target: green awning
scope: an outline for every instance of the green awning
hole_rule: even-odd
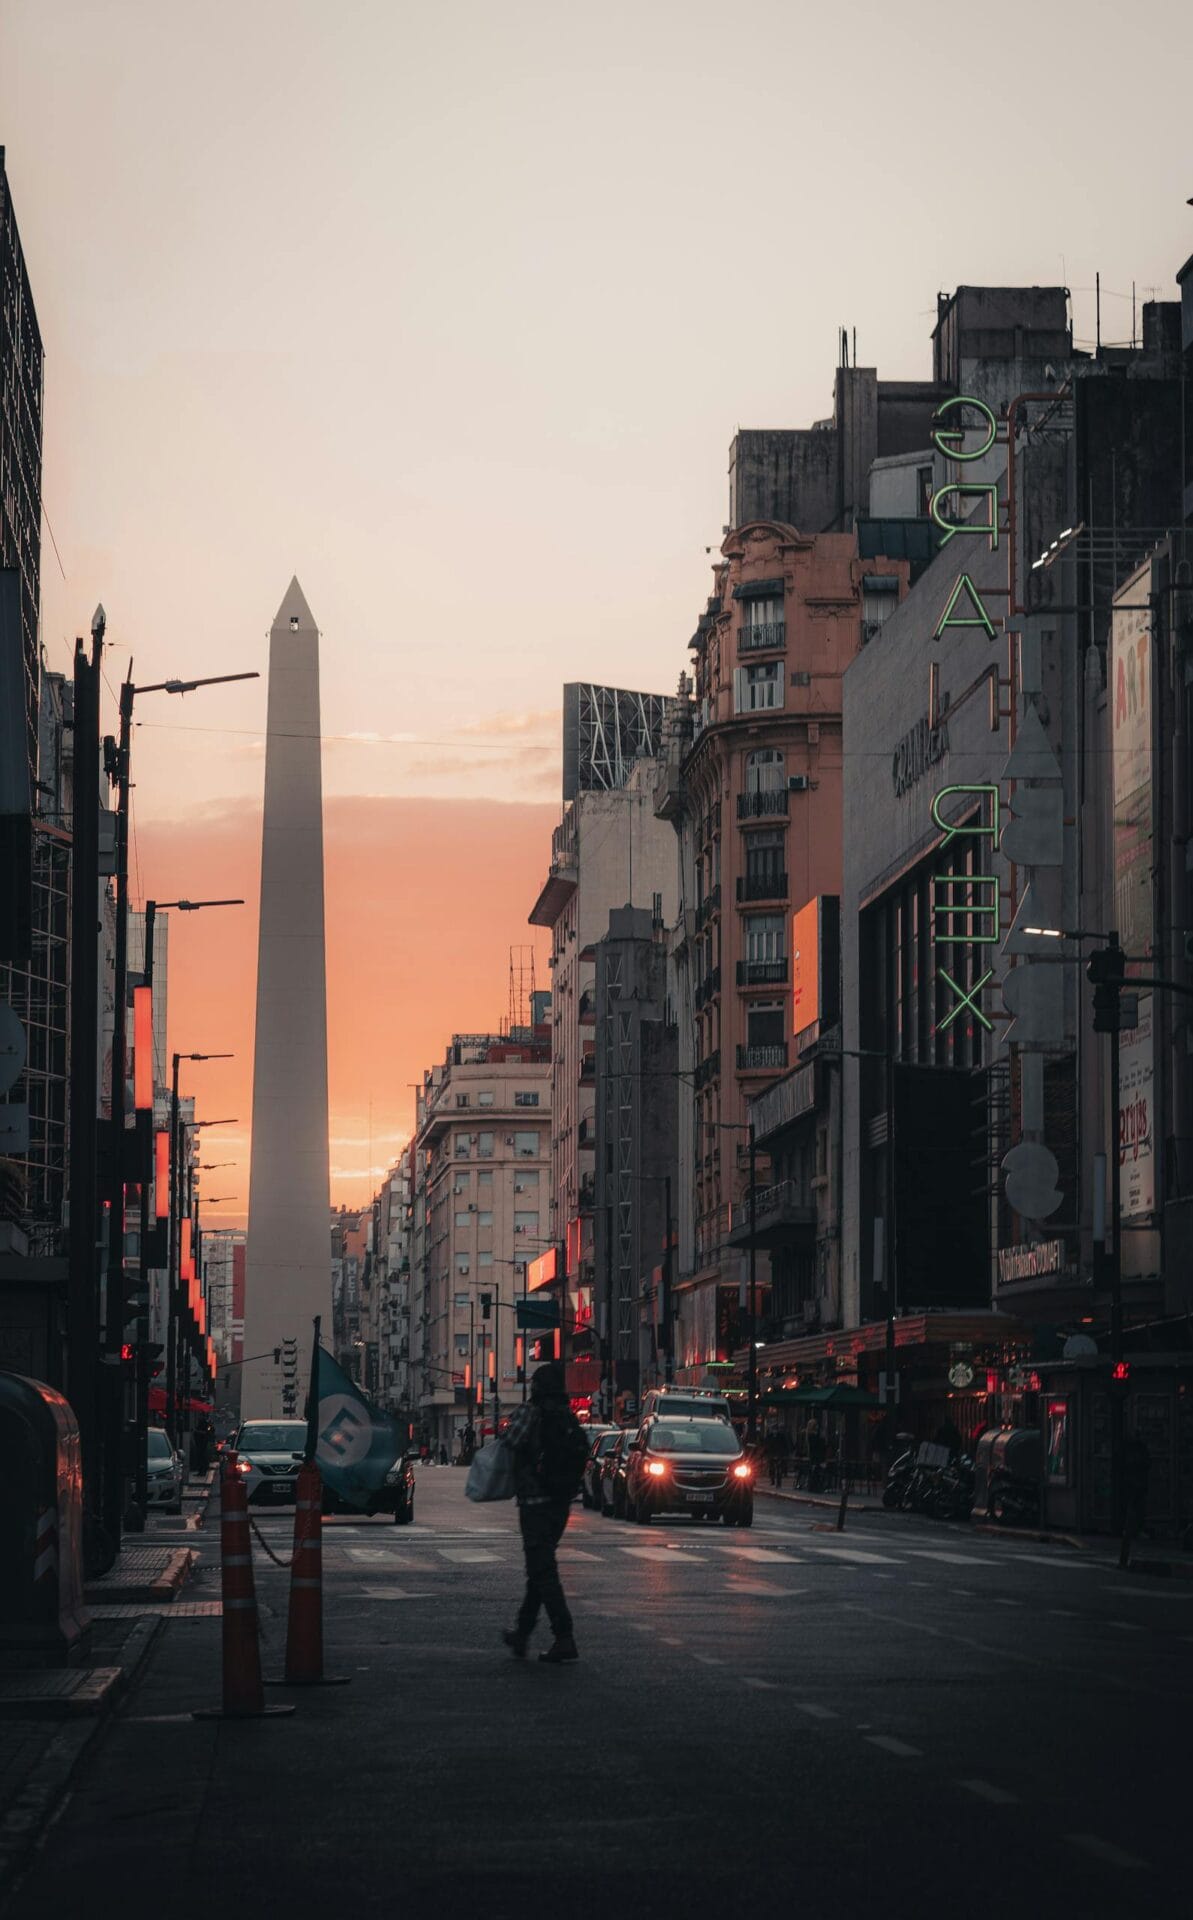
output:
[[[877,1409],[883,1404],[867,1390],[845,1384],[826,1387],[810,1387],[773,1389],[760,1395],[762,1406],[805,1406],[830,1410]]]

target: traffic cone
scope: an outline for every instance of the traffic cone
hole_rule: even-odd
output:
[[[327,1676],[323,1669],[322,1564],[321,1540],[322,1484],[318,1467],[312,1460],[302,1464],[297,1479],[295,1516],[284,1684],[292,1686],[345,1684],[348,1676]]]
[[[265,1706],[264,1701],[246,1489],[237,1471],[236,1454],[228,1454],[221,1484],[222,1687],[222,1707],[196,1710],[191,1717],[198,1719],[226,1718],[241,1719],[293,1713],[293,1705]]]

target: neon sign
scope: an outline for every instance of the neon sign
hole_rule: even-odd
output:
[[[963,473],[947,481],[933,493],[929,506],[930,517],[942,531],[941,550],[958,536],[984,537],[993,551],[999,545],[998,492],[996,481],[967,481]],[[997,440],[997,419],[987,404],[973,396],[958,395],[945,400],[934,414],[929,437],[936,450],[963,469],[966,464],[985,457]],[[992,641],[996,636],[996,627],[969,572],[962,570],[954,582],[932,637],[938,642],[949,629],[981,628]],[[939,424],[953,409],[974,409],[981,415],[987,431],[981,446],[965,448],[966,424],[947,427]],[[976,516],[962,520],[946,515],[944,502],[951,497],[959,507],[968,499],[984,501],[988,510],[986,518]]]

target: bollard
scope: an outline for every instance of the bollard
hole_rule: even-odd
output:
[[[326,1676],[323,1667],[321,1522],[322,1514],[322,1483],[317,1465],[309,1460],[300,1467],[297,1481],[295,1519],[284,1680],[270,1683],[297,1686],[346,1684],[349,1676]]]
[[[230,1453],[221,1482],[222,1695],[222,1707],[194,1710],[194,1719],[245,1719],[294,1713],[294,1705],[265,1706],[264,1701],[246,1489],[236,1469],[236,1456]]]
[[[841,1495],[835,1531],[844,1532],[847,1505],[849,1492],[849,1483],[847,1478],[843,1478]]]

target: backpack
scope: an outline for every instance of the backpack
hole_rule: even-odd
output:
[[[579,1490],[590,1445],[572,1409],[565,1405],[560,1407],[546,1407],[540,1410],[540,1449],[535,1468],[535,1476],[544,1492],[552,1498],[570,1502]]]

